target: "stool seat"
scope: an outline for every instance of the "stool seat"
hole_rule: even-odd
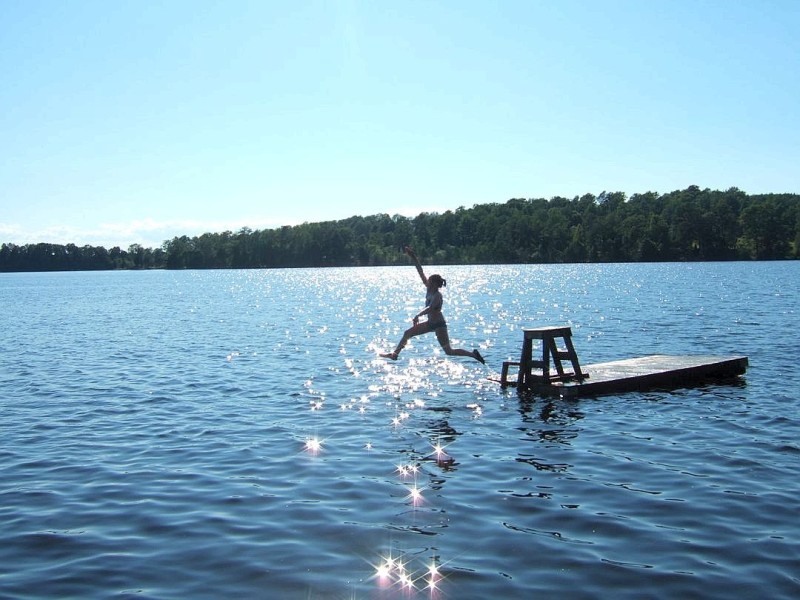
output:
[[[501,385],[508,385],[508,369],[512,366],[519,366],[516,385],[518,389],[528,389],[535,385],[552,385],[555,381],[584,380],[589,375],[582,372],[574,346],[571,339],[571,328],[567,326],[549,326],[537,328],[523,328],[523,344],[521,356],[519,362],[504,361],[501,376]],[[541,341],[541,360],[533,358],[533,340]],[[573,371],[569,372],[564,370],[562,361],[570,361]],[[564,349],[558,347],[557,338],[563,341]],[[551,359],[556,372],[552,373],[550,368]]]
[[[543,339],[559,337],[563,338],[567,337],[571,338],[571,327],[567,326],[546,326],[548,327],[534,328],[523,328],[524,336],[525,338],[536,339]]]

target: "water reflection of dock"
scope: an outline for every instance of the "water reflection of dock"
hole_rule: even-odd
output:
[[[590,396],[649,389],[682,387],[706,380],[732,379],[747,372],[748,360],[747,356],[671,355],[654,355],[581,366],[571,340],[571,331],[569,327],[547,327],[534,329],[524,329],[523,347],[520,360],[504,362],[500,382],[503,387],[513,386],[520,390],[564,397]],[[516,380],[509,380],[509,370],[518,367]],[[534,358],[534,346],[538,340],[542,353]],[[566,348],[559,348],[558,339]],[[561,362],[568,363],[566,370]]]

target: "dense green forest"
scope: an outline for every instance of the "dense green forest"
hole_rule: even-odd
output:
[[[516,199],[438,213],[424,213],[412,218],[383,214],[254,231],[247,229],[173,238],[154,250],[135,244],[126,249],[40,243],[23,245],[3,244],[0,250],[0,271],[48,271],[55,270],[259,268],[388,265],[406,262],[399,249],[406,244],[414,246],[426,262],[442,264],[754,260],[797,259],[800,255],[800,194],[749,195],[736,188],[715,191],[694,186],[662,195],[652,192],[627,196],[619,192],[550,199]]]

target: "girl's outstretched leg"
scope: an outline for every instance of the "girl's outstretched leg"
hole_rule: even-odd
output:
[[[397,360],[400,352],[405,344],[403,343],[399,343],[395,350],[389,353],[381,353],[380,356],[384,358],[388,358],[392,360]]]
[[[393,352],[389,353],[380,354],[381,357],[397,360],[400,353],[406,345],[409,339],[428,332],[427,323],[421,323],[416,325],[415,325],[405,331],[401,339]]]
[[[407,331],[392,352],[388,353],[384,353],[380,354],[381,357],[388,358],[393,360],[397,360],[400,353],[405,346],[407,342]]]

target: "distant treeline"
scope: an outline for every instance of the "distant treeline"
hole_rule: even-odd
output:
[[[48,244],[3,244],[0,250],[0,271],[50,271],[55,270],[265,268],[388,265],[406,263],[399,249],[411,244],[428,263],[453,264],[502,263],[556,263],[797,259],[800,255],[800,194],[749,195],[736,188],[715,191],[693,187],[661,195],[651,192],[630,196],[618,192],[572,198],[518,199],[437,213],[424,213],[412,218],[383,214],[254,231],[246,228],[236,232],[208,233],[193,237],[174,237],[155,250],[134,244],[127,249]]]

